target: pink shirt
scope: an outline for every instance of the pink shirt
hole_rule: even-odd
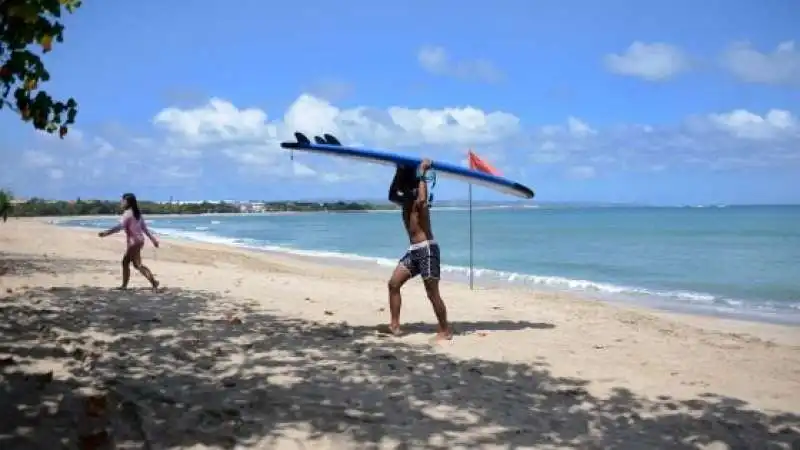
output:
[[[132,210],[128,209],[123,214],[121,221],[121,226],[125,232],[128,246],[143,244],[145,241],[145,236],[150,234],[143,217],[137,220],[134,216]]]

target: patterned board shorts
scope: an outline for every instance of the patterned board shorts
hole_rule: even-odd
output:
[[[400,259],[400,263],[409,271],[412,277],[419,275],[424,279],[440,279],[440,249],[437,243],[433,241],[423,241],[423,242],[412,244],[404,256]]]

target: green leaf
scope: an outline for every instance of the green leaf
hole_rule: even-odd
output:
[[[60,43],[64,41],[64,25],[58,20],[66,12],[71,13],[81,6],[81,0],[0,0],[0,109],[18,114],[22,121],[31,123],[34,127],[51,133],[58,132],[62,138],[67,133],[61,129],[76,122],[78,102],[71,98],[66,102],[55,101],[42,86],[52,78],[39,55],[46,49],[53,49],[52,43]],[[34,79],[35,83],[25,84]]]

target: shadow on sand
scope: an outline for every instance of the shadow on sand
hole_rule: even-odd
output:
[[[19,254],[4,252],[0,252],[0,276],[24,276],[36,273],[44,273],[53,275],[77,272],[96,271],[104,271],[106,270],[93,269],[98,261],[85,259],[52,257],[46,254],[36,257],[32,257],[27,254]]]
[[[84,424],[75,418],[88,403],[78,389],[90,385],[107,393],[110,435],[115,442],[134,448],[274,448],[280,438],[284,444],[298,438],[300,431],[328,446],[339,448],[489,448],[690,449],[716,441],[741,449],[798,448],[800,416],[771,414],[749,410],[744,402],[711,394],[689,401],[642,398],[620,387],[608,398],[595,398],[584,389],[588,381],[554,377],[544,364],[528,365],[476,360],[457,360],[424,347],[416,347],[391,339],[375,339],[372,328],[324,324],[272,315],[204,292],[177,290],[153,293],[144,290],[122,292],[87,287],[31,290],[0,299],[0,371],[3,391],[0,406],[0,449],[77,448]],[[72,375],[66,380],[50,374],[54,364],[59,364]],[[461,330],[492,328],[492,324],[460,324]],[[506,329],[525,325],[509,323]]]

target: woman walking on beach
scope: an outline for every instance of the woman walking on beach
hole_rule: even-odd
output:
[[[141,251],[145,243],[145,236],[147,236],[155,247],[159,248],[159,242],[150,232],[140,211],[136,197],[131,193],[126,193],[122,195],[121,205],[124,211],[120,224],[99,233],[100,238],[119,232],[124,229],[126,234],[127,248],[122,260],[122,284],[119,289],[127,289],[130,276],[130,268],[131,264],[149,281],[154,291],[158,288],[159,284],[150,269],[142,264]]]

